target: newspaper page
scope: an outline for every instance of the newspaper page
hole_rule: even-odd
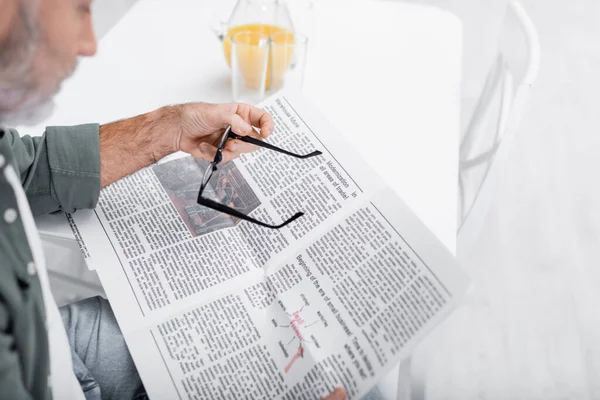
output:
[[[275,118],[275,131],[267,141],[296,153],[323,152],[321,156],[300,160],[262,149],[220,166],[212,180],[208,195],[255,218],[275,224],[302,210],[306,215],[278,231],[261,227],[197,205],[196,199],[206,163],[187,156],[175,155],[103,189],[96,211],[74,213],[70,219],[89,267],[97,270],[150,398],[157,399],[252,398],[317,399],[339,386],[344,387],[350,399],[361,398],[391,369],[408,356],[415,344],[457,305],[469,282],[446,249],[312,106],[297,94],[280,93],[260,105]]]

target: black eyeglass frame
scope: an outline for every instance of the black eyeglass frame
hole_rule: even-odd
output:
[[[197,203],[201,205],[240,219],[268,228],[275,229],[280,229],[304,215],[304,212],[298,212],[279,225],[273,225],[255,219],[228,206],[202,196],[203,193],[214,173],[218,169],[217,165],[221,163],[223,158],[222,153],[226,143],[230,139],[235,139],[296,158],[305,159],[320,155],[323,153],[317,150],[310,153],[302,155],[287,151],[278,147],[258,139],[248,136],[244,136],[238,135],[232,131],[231,126],[228,126],[220,139],[215,156],[213,160],[205,172],[198,194]]]

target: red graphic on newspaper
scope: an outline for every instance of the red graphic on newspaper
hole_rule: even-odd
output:
[[[302,345],[303,339],[304,339],[302,333],[298,327],[305,322],[300,315],[300,311],[293,312],[293,318],[291,322],[291,326],[295,333],[299,341],[298,351],[293,355],[291,360],[284,369],[286,373],[290,370],[295,361],[303,357],[304,349]]]
[[[298,342],[296,351],[291,355],[291,359],[284,368],[284,372],[288,373],[295,363],[300,359],[304,357],[304,345],[307,343],[313,343],[313,340],[307,340],[301,329],[306,329],[321,321],[318,320],[309,324],[308,325],[301,315],[304,308],[304,306],[299,310],[295,311],[291,314],[287,313],[291,317],[290,325],[277,325],[283,328],[287,328],[291,327],[294,333],[294,337],[287,344],[288,346],[297,341]],[[314,337],[310,338],[314,340]]]

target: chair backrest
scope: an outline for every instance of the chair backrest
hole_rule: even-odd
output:
[[[468,125],[462,139],[460,149],[459,184],[459,216],[457,238],[457,254],[461,257],[467,255],[476,243],[494,198],[497,183],[503,172],[509,156],[512,142],[518,129],[522,113],[528,99],[531,88],[537,76],[540,59],[540,48],[538,34],[530,18],[518,0],[511,0],[508,5],[500,41],[499,54],[489,73],[471,121]]]

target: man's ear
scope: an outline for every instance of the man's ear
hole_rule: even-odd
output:
[[[1,54],[3,45],[5,41],[8,37],[18,16],[18,4],[20,0],[0,0],[0,54]]]

